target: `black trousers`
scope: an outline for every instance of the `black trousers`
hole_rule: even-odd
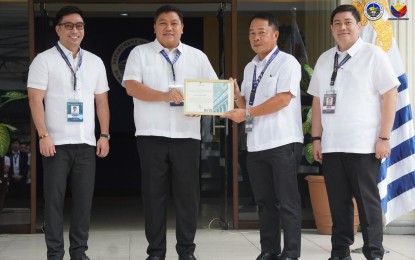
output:
[[[301,245],[301,201],[298,189],[297,180],[297,173],[302,154],[302,143],[292,143],[283,146],[267,150],[256,152],[248,152],[248,158],[247,165],[254,196],[259,209],[259,217],[260,235],[261,251],[276,254],[282,253],[282,257],[291,257],[296,258],[300,257]],[[283,229],[284,243],[284,248],[281,253],[281,228]]]
[[[56,154],[52,157],[42,157],[44,172],[45,223],[45,237],[47,248],[47,260],[62,260],[65,253],[64,249],[63,226],[64,222],[63,215],[65,195],[67,184],[69,184],[72,196],[71,215],[69,238],[70,243],[69,252],[72,260],[80,260],[88,248],[87,244],[89,232],[90,216],[94,186],[95,174],[95,147],[85,144],[56,145]]]
[[[137,143],[142,173],[142,193],[145,217],[145,232],[149,245],[146,252],[150,255],[161,256],[165,256],[166,252],[166,235],[167,207],[171,188],[174,200],[176,215],[176,240],[177,238],[176,250],[179,255],[184,254],[192,254],[195,250],[194,240],[197,227],[198,209],[200,198],[199,171],[200,149],[200,141],[193,139],[179,139],[151,136],[138,136]]]
[[[379,171],[380,161],[376,159],[374,154],[338,153],[326,153],[322,155],[324,159],[323,168],[323,172],[326,184],[333,223],[332,232],[332,250],[331,255],[341,257],[350,255],[349,246],[353,244],[354,240],[353,221],[354,209],[352,198],[356,199],[359,215],[360,224],[364,242],[363,253],[367,259],[379,258],[383,259],[384,249],[382,245],[383,236],[382,213],[379,192],[377,185],[377,179]]]

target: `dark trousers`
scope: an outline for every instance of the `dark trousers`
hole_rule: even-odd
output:
[[[145,232],[149,245],[147,251],[148,255],[165,256],[166,252],[166,226],[168,201],[171,187],[175,205],[176,215],[176,240],[177,238],[176,250],[178,254],[192,254],[195,250],[194,240],[197,227],[198,209],[200,198],[199,173],[200,145],[200,141],[193,139],[178,139],[150,136],[138,136],[137,143],[142,173],[142,193],[145,216]]]
[[[352,198],[355,197],[359,213],[359,218],[364,242],[363,251],[366,259],[383,258],[384,250],[382,245],[383,237],[382,212],[380,202],[380,198],[377,183],[380,161],[376,159],[374,154],[336,153],[324,153],[323,173],[325,178],[333,224],[332,231],[332,251],[331,255],[341,257],[350,255],[350,251],[349,247],[354,241],[353,221],[354,209]]]
[[[88,248],[87,244],[90,220],[90,214],[94,187],[95,171],[95,147],[83,144],[56,145],[56,154],[52,157],[42,157],[44,170],[44,187],[45,209],[45,238],[47,246],[47,254],[48,260],[62,260],[64,255],[63,220],[64,201],[67,184],[70,186],[72,197],[70,229],[69,234],[70,245],[69,252],[72,260],[77,260],[82,258]]]
[[[248,152],[248,158],[247,165],[254,196],[259,209],[259,220],[261,251],[271,253],[278,254],[282,253],[282,257],[300,257],[301,245],[301,201],[298,189],[297,180],[297,172],[302,153],[302,143],[292,143],[284,146],[257,152]],[[281,253],[281,228],[283,229],[284,239],[284,249]]]

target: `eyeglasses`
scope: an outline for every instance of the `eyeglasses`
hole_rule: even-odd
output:
[[[59,26],[63,25],[65,28],[65,29],[69,30],[73,30],[73,29],[75,26],[77,30],[84,30],[85,23],[82,22],[76,23],[75,24],[70,22],[65,22],[67,23],[62,23],[58,24]]]

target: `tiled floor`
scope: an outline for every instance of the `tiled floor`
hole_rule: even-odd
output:
[[[139,201],[109,198],[102,200],[95,200],[92,215],[88,254],[92,260],[143,260],[147,257],[145,252],[147,244],[143,228],[142,211]],[[195,253],[199,260],[254,260],[260,252],[259,234],[257,230],[221,230],[213,219],[220,214],[220,208],[202,203],[198,229],[196,237],[197,248]],[[46,259],[46,249],[44,241],[44,234],[22,234],[18,235],[0,234],[0,260],[35,260]],[[317,234],[316,230],[308,229],[302,229],[302,260],[327,260],[330,255],[330,236]],[[384,246],[390,252],[384,256],[384,260],[415,260],[415,235],[384,235]],[[174,219],[171,215],[169,219],[167,260],[176,260],[175,242]],[[362,236],[359,232],[355,238],[355,243],[351,249],[362,247]],[[353,253],[351,257],[355,260],[361,260],[366,259],[360,254]],[[68,233],[65,231],[65,247],[68,251]],[[70,259],[66,253],[65,260]]]
[[[232,231],[199,229],[197,234],[196,241],[197,245],[196,254],[199,260],[254,260],[260,252],[258,231],[254,230]],[[132,259],[143,260],[147,257],[145,253],[147,243],[145,238],[144,231],[139,230],[137,231],[91,231],[90,235],[88,255],[94,260],[128,260]],[[43,234],[25,235],[10,235],[4,234],[0,236],[0,259],[5,260],[38,260],[45,259],[46,253]],[[301,259],[308,260],[322,260],[329,258],[330,242],[330,236],[317,234],[314,230],[303,230],[302,235],[302,255]],[[390,251],[383,259],[394,260],[404,260],[415,259],[415,236],[411,235],[385,235],[384,240],[384,247]],[[168,229],[168,245],[167,260],[176,260],[177,258],[174,247],[175,241],[175,235],[174,230]],[[362,245],[361,233],[357,234],[355,243],[352,248],[357,248]],[[351,257],[355,260],[361,260],[365,259],[363,255],[353,253]],[[65,231],[66,249],[68,244],[67,239],[67,234]],[[66,255],[64,259],[68,260],[70,256]]]

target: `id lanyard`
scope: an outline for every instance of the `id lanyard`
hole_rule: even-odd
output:
[[[81,66],[83,57],[82,53],[82,49],[80,52],[80,56],[78,64],[76,67],[76,70],[74,70],[70,62],[65,54],[58,44],[55,45],[55,46],[70,69],[72,73],[73,77],[73,82],[74,96],[76,92],[77,80],[76,74],[79,69]]]
[[[340,55],[336,52],[334,60],[334,65],[332,74],[330,82],[330,86],[332,93],[334,85],[337,75],[338,69],[346,63],[351,57],[349,54],[340,62],[340,65],[338,62],[339,56]]]
[[[278,54],[279,53],[279,49],[277,48],[271,56],[267,62],[265,66],[258,77],[257,79],[256,74],[256,70],[257,66],[255,66],[254,71],[253,79],[252,84],[252,89],[250,93],[249,102],[249,106],[252,106],[254,102],[255,97],[257,88],[267,68],[273,60]]]
[[[173,77],[174,84],[176,81],[176,77],[174,67],[174,65],[178,59],[180,55],[181,54],[179,50],[177,49],[175,57],[173,61],[171,61],[169,57],[165,51],[165,50],[160,51],[160,52],[171,66]]]

